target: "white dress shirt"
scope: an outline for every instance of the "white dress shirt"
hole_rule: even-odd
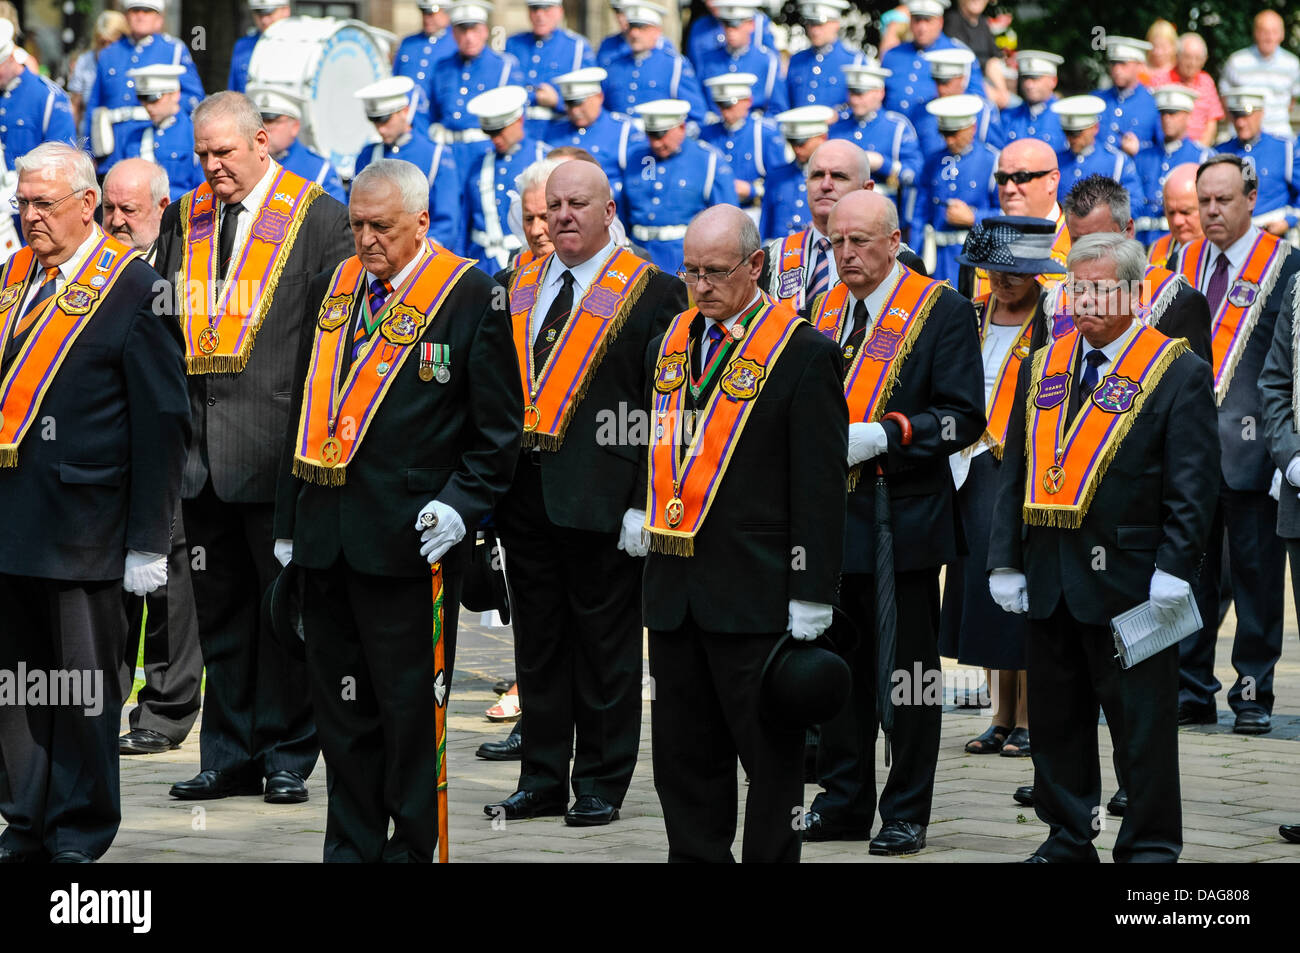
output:
[[[244,209],[237,220],[235,239],[231,258],[232,268],[239,259],[250,234],[253,222],[258,212],[266,202],[273,183],[280,170],[279,163],[270,158],[267,170],[259,181],[239,203]],[[217,213],[220,218],[228,204],[217,200]]]
[[[1208,286],[1221,253],[1228,257],[1228,284],[1225,288],[1225,294],[1231,287],[1232,281],[1244,265],[1250,250],[1259,236],[1261,229],[1257,226],[1251,225],[1242,236],[1226,249],[1221,250],[1210,242],[1211,253],[1208,265],[1197,287],[1204,295],[1208,290]]]
[[[1142,325],[1138,320],[1134,319],[1129,327],[1114,340],[1100,349],[1107,358],[1097,369],[1098,383],[1111,371],[1117,358]],[[1081,334],[1080,339],[1080,346],[1081,350],[1077,358],[1076,373],[1076,383],[1081,384],[1088,365],[1084,356],[1094,349]]]
[[[534,308],[530,317],[529,340],[534,344],[550,308],[563,286],[562,275],[567,270],[573,274],[573,301],[575,309],[616,247],[610,239],[602,249],[589,259],[572,267],[566,266],[559,258],[558,254],[552,256],[543,275]]]
[[[902,277],[902,267],[896,260],[890,272],[864,300],[867,310],[867,319],[864,329],[863,340],[869,337],[880,310],[882,309]],[[853,320],[853,312],[859,300],[850,291],[846,305],[846,309],[840,333],[839,343],[843,346],[846,342],[852,328]]]
[[[746,306],[737,313],[718,323],[722,326],[725,333],[724,342],[739,318],[748,313],[760,299],[760,294],[756,293]],[[697,352],[698,361],[697,366],[703,371],[705,364],[705,348],[708,342],[707,330],[708,324],[708,319],[706,319],[705,332],[701,334]]]
[[[817,242],[822,239],[829,240],[828,236],[824,235],[814,227],[810,225],[809,230],[811,234],[809,249],[810,255],[807,272],[805,278],[809,283],[809,287],[811,291],[811,277],[818,263],[817,257],[821,254],[817,248]],[[828,289],[833,287],[838,281],[838,274],[833,249],[828,249],[826,254],[829,264],[828,276],[829,280]]]
[[[55,279],[55,294],[60,293],[72,280],[84,264],[87,258],[104,234],[98,226],[93,226],[90,235],[74,252],[70,258],[58,266],[59,272]],[[34,261],[35,272],[31,280],[19,314],[23,314],[44,282],[45,269],[38,261]]]

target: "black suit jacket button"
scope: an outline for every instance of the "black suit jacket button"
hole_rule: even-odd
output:
[[[217,402],[216,398],[209,396],[207,399],[207,406],[214,406]]]

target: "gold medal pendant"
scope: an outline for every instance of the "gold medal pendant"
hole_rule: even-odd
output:
[[[671,527],[675,528],[681,523],[684,515],[684,505],[682,500],[675,495],[665,506],[664,514],[666,522]]]
[[[1055,494],[1059,492],[1064,484],[1066,478],[1066,474],[1063,468],[1058,465],[1052,465],[1045,472],[1042,481],[1043,488],[1049,494]]]
[[[340,440],[336,437],[331,436],[322,442],[320,449],[320,456],[324,466],[332,469],[340,463],[343,455],[343,446]]]
[[[525,432],[532,432],[537,430],[541,422],[541,417],[540,412],[536,406],[530,403],[525,406],[523,420],[523,428]]]
[[[219,334],[215,328],[209,326],[202,331],[198,338],[198,346],[200,351],[204,354],[212,354],[217,348],[220,341]]]

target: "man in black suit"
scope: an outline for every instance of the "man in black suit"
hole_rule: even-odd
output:
[[[124,698],[130,695],[148,606],[143,658],[145,682],[129,715],[130,730],[118,740],[121,754],[153,754],[176,748],[185,740],[199,712],[203,666],[190,572],[189,551],[184,532],[178,491],[167,570],[168,583],[144,597],[123,593],[127,619],[127,639],[121,679]],[[117,162],[104,179],[102,204],[104,231],[137,251],[152,266],[163,212],[170,203],[167,173],[161,166],[138,157]]]
[[[308,279],[340,262],[352,250],[345,208],[314,185],[282,168],[269,156],[267,135],[256,106],[242,94],[224,91],[208,98],[194,110],[195,147],[207,181],[164,212],[157,256],[160,274],[177,283],[182,334],[186,341],[194,435],[182,483],[183,517],[192,554],[192,576],[207,680],[200,739],[202,769],[196,777],[172,786],[172,797],[197,800],[263,792],[268,802],[297,803],[308,798],[305,782],[319,754],[303,663],[292,659],[261,627],[261,598],[278,570],[272,551],[272,518],[279,454],[291,416],[290,387],[301,327],[314,319],[303,311]]]
[[[314,325],[304,329],[295,378],[289,454],[282,467],[275,515],[276,547],[303,570],[302,619],[313,704],[328,769],[329,800],[324,860],[430,862],[438,828],[434,694],[450,686],[461,579],[475,528],[509,487],[519,449],[523,402],[503,292],[483,271],[427,241],[428,185],[418,168],[402,160],[375,160],[351,183],[350,218],[358,255],[313,280],[305,300]],[[430,564],[443,564],[445,672],[434,671]],[[349,678],[355,691],[339,692]]]
[[[518,790],[502,802],[484,805],[487,816],[511,819],[563,813],[570,826],[598,826],[616,819],[636,763],[641,723],[641,586],[645,487],[638,477],[639,446],[617,424],[641,404],[646,388],[644,365],[647,346],[688,303],[684,284],[615,244],[608,231],[617,209],[605,173],[594,163],[571,161],[554,168],[546,182],[547,219],[554,252],[517,270],[510,285],[518,364],[526,370],[523,450],[513,484],[496,511],[510,585],[520,695],[529,712]],[[577,800],[565,814],[569,783]],[[568,762],[577,737],[571,780]]]
[[[1212,156],[1198,168],[1196,184],[1204,237],[1186,244],[1172,264],[1209,298],[1216,338],[1212,366],[1219,417],[1222,469],[1218,501],[1198,597],[1204,628],[1181,643],[1179,723],[1216,723],[1215,695],[1221,686],[1214,673],[1222,579],[1223,539],[1227,539],[1228,571],[1236,619],[1231,662],[1238,676],[1226,695],[1235,715],[1234,732],[1259,735],[1271,731],[1274,668],[1282,652],[1286,547],[1278,532],[1279,506],[1270,486],[1281,481],[1265,438],[1265,418],[1258,386],[1280,311],[1291,307],[1293,299],[1285,292],[1291,278],[1300,268],[1300,256],[1289,243],[1252,224],[1258,181],[1255,165],[1229,153]]]
[[[17,198],[26,245],[0,270],[0,421],[0,519],[6,528],[0,546],[0,667],[7,684],[0,707],[0,811],[8,825],[0,835],[0,862],[90,862],[108,850],[120,823],[117,731],[123,698],[118,681],[126,637],[121,589],[141,596],[165,584],[172,520],[190,427],[180,338],[174,321],[154,310],[157,273],[93,223],[98,194],[93,166],[85,153],[65,144],[47,142],[17,160]],[[34,673],[44,672],[51,694],[39,698],[28,695]]]
[[[1114,850],[1115,861],[1176,861],[1182,846],[1176,713],[1178,651],[1171,645],[1125,671],[1116,659],[1109,621],[1118,614],[1150,600],[1159,618],[1166,620],[1191,598],[1191,587],[1204,553],[1216,497],[1219,457],[1209,366],[1185,346],[1138,322],[1128,290],[1142,281],[1146,263],[1141,245],[1121,235],[1093,234],[1075,240],[1068,261],[1073,321],[1077,327],[1021,366],[993,519],[989,558],[991,596],[1007,611],[1029,613],[1028,665],[1030,720],[1034,727],[1035,807],[1051,834],[1029,860],[1039,862],[1095,861],[1101,788],[1095,729],[1099,702],[1115,739],[1116,760],[1131,794]],[[1034,452],[1034,472],[1026,473],[1026,444]],[[1066,425],[1073,436],[1063,448],[1059,436]],[[1026,402],[1035,418],[1026,422]]]
[[[841,377],[850,409],[848,462],[861,474],[848,498],[848,518],[839,603],[862,635],[850,662],[854,674],[852,699],[838,717],[822,725],[818,772],[823,787],[805,818],[805,840],[869,839],[876,808],[875,741],[878,729],[875,656],[876,520],[873,472],[877,461],[884,464],[889,475],[894,541],[895,587],[898,617],[894,671],[938,674],[939,569],[964,548],[948,456],[977,441],[985,426],[982,366],[976,320],[970,302],[948,286],[910,271],[895,259],[900,235],[896,208],[885,196],[864,190],[846,195],[830,214],[829,228],[842,285],[813,303],[811,321],[840,345],[847,373]],[[892,740],[893,763],[879,803],[882,827],[868,848],[873,855],[913,854],[925,846],[941,729],[942,706],[917,699],[896,708]],[[912,443],[904,447],[897,424],[880,419],[888,412],[902,412],[912,423]]]
[[[750,862],[797,861],[801,850],[797,819],[802,800],[803,732],[765,716],[760,688],[764,662],[786,630],[802,641],[815,638],[829,625],[841,557],[844,520],[847,418],[836,348],[784,307],[772,304],[756,286],[763,258],[754,221],[735,206],[718,206],[696,215],[684,238],[684,272],[697,306],[679,315],[647,351],[651,415],[646,524],[651,536],[643,583],[645,624],[650,631],[654,775],[668,836],[670,861],[729,861],[735,832],[736,756],[749,777],[742,859]]]
[[[1143,302],[1146,322],[1167,336],[1186,338],[1193,352],[1208,362],[1212,354],[1210,310],[1204,296],[1185,279],[1162,267],[1147,264],[1143,278]],[[1134,235],[1134,224],[1131,214],[1131,198],[1125,188],[1109,176],[1095,175],[1082,179],[1074,185],[1062,203],[1066,227],[1073,242],[1090,233],[1119,233],[1131,239]],[[1073,328],[1060,303],[1063,285],[1058,285],[1045,293],[1043,312],[1047,323],[1035,327],[1031,348],[1036,351],[1048,338],[1052,331],[1058,336]]]
[[[837,284],[838,276],[827,230],[830,212],[836,203],[851,191],[874,190],[868,153],[854,143],[840,139],[831,139],[819,146],[809,158],[806,173],[809,210],[812,220],[812,227],[786,237],[771,240],[764,246],[765,258],[758,286],[773,299],[786,304],[801,314],[806,314],[816,297]],[[903,265],[921,274],[925,274],[924,263],[912,249],[900,242],[896,257]]]

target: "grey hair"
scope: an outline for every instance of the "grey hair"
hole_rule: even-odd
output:
[[[78,191],[92,191],[97,205],[101,197],[92,160],[85,151],[67,143],[56,141],[46,141],[15,160],[13,166],[19,175],[41,172],[51,165],[59,166],[67,175],[69,187]]]
[[[1204,170],[1215,165],[1228,164],[1235,166],[1241,174],[1243,185],[1243,194],[1248,195],[1258,189],[1258,174],[1254,161],[1231,153],[1217,153],[1204,160],[1198,167],[1196,178],[1197,185]]]
[[[1065,215],[1085,219],[1098,205],[1106,204],[1109,208],[1112,219],[1117,229],[1121,231],[1126,230],[1131,219],[1131,198],[1126,188],[1112,178],[1095,173],[1082,179],[1073,186],[1060,204]]]
[[[761,245],[758,228],[752,217],[746,214],[741,222],[738,237],[738,250],[743,259],[747,259],[760,249]]]
[[[515,183],[517,192],[521,195],[529,191],[544,188],[552,172],[566,161],[571,161],[566,159],[544,159],[527,166],[523,172],[516,177]]]
[[[415,214],[428,210],[429,184],[427,177],[417,166],[407,160],[383,158],[373,161],[362,169],[352,181],[353,195],[359,188],[364,190],[372,180],[392,183],[400,192],[403,212]]]
[[[155,206],[170,194],[170,184],[167,172],[161,165],[154,163],[150,173],[149,184],[151,203]]]
[[[1202,57],[1208,57],[1208,50],[1204,38],[1194,32],[1185,32],[1179,38],[1177,42],[1176,49],[1178,53],[1190,52],[1190,47],[1195,46]]]
[[[1079,264],[1100,260],[1111,260],[1116,268],[1116,280],[1134,286],[1145,278],[1146,258],[1142,244],[1120,233],[1099,232],[1083,236],[1073,243],[1067,258],[1066,267],[1072,273]]]
[[[208,96],[196,106],[191,117],[193,126],[196,130],[206,122],[216,119],[233,119],[236,130],[248,144],[252,145],[259,130],[263,129],[264,125],[260,111],[253,101],[244,94],[232,91],[221,91]]]

